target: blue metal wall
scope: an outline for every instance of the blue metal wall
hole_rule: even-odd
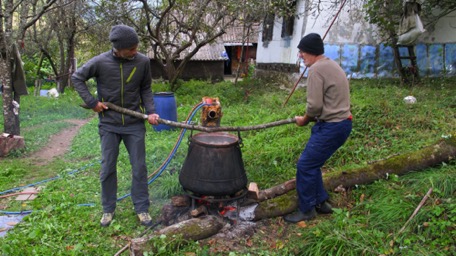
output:
[[[371,78],[398,77],[397,70],[395,67],[393,48],[382,44],[378,45],[338,44],[325,44],[325,55],[339,63],[349,77],[356,78]],[[419,44],[415,46],[415,54],[417,57],[417,63],[419,70],[420,77],[454,76],[456,76],[456,44]],[[406,48],[400,48],[401,55],[407,56],[408,52]],[[403,66],[410,66],[410,60],[402,60]]]

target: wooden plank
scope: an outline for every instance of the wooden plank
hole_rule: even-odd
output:
[[[39,191],[40,190],[33,187],[28,187],[21,192],[25,193],[20,195],[14,200],[21,201],[32,200],[36,198],[36,195]]]

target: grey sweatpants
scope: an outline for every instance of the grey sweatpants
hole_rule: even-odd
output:
[[[145,126],[143,122],[125,126],[117,126],[109,124],[99,124],[99,132],[101,143],[101,149],[102,157],[100,174],[101,190],[101,199],[104,213],[113,213],[116,207],[117,197],[117,161],[119,153],[119,145],[122,140],[129,154],[130,163],[132,168],[132,173],[131,196],[136,213],[147,212],[150,205],[147,178],[147,171],[145,159]]]

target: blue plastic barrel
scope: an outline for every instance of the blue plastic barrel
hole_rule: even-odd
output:
[[[175,98],[173,93],[171,92],[158,92],[153,94],[153,96],[156,112],[160,117],[162,119],[164,119],[177,122],[177,107]],[[170,130],[174,129],[174,127],[162,124],[158,124],[160,125],[153,126],[153,127],[155,131]]]

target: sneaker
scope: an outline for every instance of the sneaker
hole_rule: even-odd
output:
[[[146,226],[151,226],[152,224],[152,219],[148,212],[143,212],[138,214],[137,214],[140,221],[141,225]]]
[[[317,213],[314,207],[312,209],[304,213],[302,212],[298,209],[297,212],[289,214],[283,217],[284,220],[288,222],[295,223],[302,221],[307,221],[313,219],[317,216]]]
[[[105,227],[109,226],[113,219],[114,215],[114,213],[103,213],[103,215],[100,222],[101,226]]]
[[[326,201],[325,201],[322,203],[317,205],[316,207],[316,211],[321,214],[329,214],[333,213],[332,206]]]

